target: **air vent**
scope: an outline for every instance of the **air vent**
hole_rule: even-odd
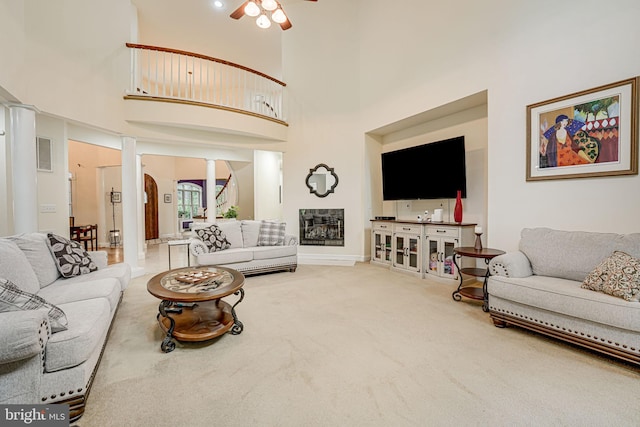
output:
[[[38,137],[36,138],[37,150],[37,167],[38,171],[42,171],[51,172],[53,171],[52,152],[52,141],[50,138]]]

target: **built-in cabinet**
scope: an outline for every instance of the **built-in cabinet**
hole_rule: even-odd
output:
[[[408,272],[420,277],[435,277],[458,280],[459,276],[457,269],[453,261],[453,248],[461,246],[473,246],[475,237],[473,231],[476,224],[438,223],[424,223],[413,221],[389,220],[373,220],[372,225],[371,256],[372,263],[388,266],[397,271]]]
[[[464,246],[473,242],[473,224],[466,226],[457,225],[453,226],[449,225],[443,225],[429,224],[424,227],[425,231],[425,255],[427,260],[427,264],[425,270],[425,274],[457,280],[459,276],[453,260],[454,253],[453,251],[455,247]]]
[[[418,225],[402,224],[393,224],[393,244],[392,248],[393,256],[392,267],[419,275],[422,275],[422,247],[421,242],[422,232],[422,227]]]
[[[386,265],[391,265],[392,243],[392,224],[388,223],[377,222],[372,225],[372,234],[371,262]]]

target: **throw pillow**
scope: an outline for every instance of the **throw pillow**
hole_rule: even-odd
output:
[[[0,278],[0,312],[4,312],[20,310],[27,310],[48,309],[48,316],[50,323],[52,333],[66,330],[68,322],[65,314],[61,309],[36,295],[22,290],[8,280]]]
[[[603,260],[585,279],[581,287],[587,289],[602,292],[613,296],[620,297],[628,301],[640,301],[640,259],[635,258],[625,252],[615,251],[612,255]]]
[[[69,240],[65,238],[48,232],[47,237],[48,247],[56,262],[56,265],[62,276],[66,278],[88,273],[98,270],[97,266],[92,260],[87,251],[83,248],[79,242]]]
[[[263,220],[260,228],[258,240],[258,246],[280,246],[284,245],[286,222],[269,221]]]
[[[207,246],[210,252],[222,251],[229,248],[230,244],[227,239],[225,234],[217,225],[213,224],[211,226],[204,228],[196,230],[197,235]]]

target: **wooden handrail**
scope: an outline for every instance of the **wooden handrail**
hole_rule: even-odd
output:
[[[126,43],[126,47],[172,53],[203,59],[219,63],[240,69],[260,76],[270,80],[286,88],[286,83],[280,81],[275,78],[250,68],[228,61],[213,57],[191,52],[163,47],[130,43]]]
[[[216,201],[227,187],[232,177],[232,175],[230,174],[225,183],[218,193],[217,193],[216,197]]]

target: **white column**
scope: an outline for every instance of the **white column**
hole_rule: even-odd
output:
[[[207,159],[206,162],[206,174],[207,188],[206,192],[207,204],[207,222],[215,223],[217,214],[216,189],[216,171],[215,160]]]
[[[122,215],[123,233],[122,238],[124,254],[124,261],[131,266],[134,277],[145,273],[138,265],[138,192],[139,181],[137,179],[136,138],[125,136],[122,139]]]
[[[136,154],[136,171],[137,193],[136,195],[137,199],[137,214],[138,235],[137,239],[138,259],[145,259],[146,246],[145,235],[145,215],[144,192],[144,177],[141,156],[140,154]]]
[[[10,130],[9,134],[10,140],[11,160],[14,233],[26,233],[38,231],[37,167],[36,162],[36,113],[33,109],[26,106],[10,106]]]

